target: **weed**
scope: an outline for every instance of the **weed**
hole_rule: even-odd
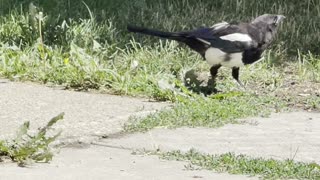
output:
[[[29,164],[32,162],[48,162],[52,160],[53,154],[52,149],[49,145],[56,140],[57,137],[60,136],[61,132],[53,135],[48,135],[49,132],[54,124],[56,124],[59,120],[63,119],[64,113],[62,113],[57,116],[53,118],[48,122],[46,126],[40,128],[38,132],[33,134],[29,132],[30,122],[25,122],[19,129],[16,136],[13,140],[0,141],[0,160],[8,156],[12,161],[17,162],[20,166],[24,166]]]

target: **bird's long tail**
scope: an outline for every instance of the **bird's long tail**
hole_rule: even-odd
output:
[[[157,30],[151,29],[140,27],[139,27],[128,25],[127,27],[128,31],[138,33],[145,34],[153,36],[155,36],[168,39],[179,41],[183,41],[187,38],[185,34],[184,33],[174,32],[165,32]]]

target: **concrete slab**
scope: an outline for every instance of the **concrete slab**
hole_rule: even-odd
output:
[[[110,148],[95,146],[91,146],[90,148],[82,149],[75,149],[73,148],[63,149],[59,155],[55,156],[54,160],[49,164],[36,164],[30,168],[21,168],[14,164],[0,164],[0,180],[66,180],[104,180],[108,179],[113,180],[193,180],[197,179],[206,180],[211,180],[215,179],[224,180],[234,180],[257,179],[259,178],[239,175],[231,175],[224,173],[213,173],[212,171],[202,170],[196,170],[192,171],[185,168],[186,162],[180,162],[161,160],[156,156],[152,156],[132,155],[130,150],[119,149],[115,148]]]
[[[122,136],[97,141],[99,136],[114,134],[122,130],[122,125],[130,115],[143,115],[168,106],[168,103],[161,103],[149,102],[145,99],[139,99],[100,94],[67,91],[49,88],[31,83],[18,83],[0,79],[0,139],[13,135],[18,127],[26,120],[30,120],[33,129],[45,124],[51,118],[61,112],[66,112],[65,119],[57,124],[57,129],[62,129],[63,133],[60,140],[67,143],[78,142],[95,143],[101,146],[92,145],[85,148],[63,148],[60,154],[56,155],[50,164],[36,164],[30,168],[21,168],[13,163],[0,163],[0,180],[29,180],[46,179],[50,180],[63,179],[71,180],[127,179],[133,180],[152,179],[240,179],[258,179],[240,175],[220,174],[205,170],[197,171],[190,171],[185,169],[186,162],[176,162],[159,160],[157,156],[149,156],[131,155],[132,149],[138,149],[143,148],[151,150],[159,148],[164,151],[171,150],[179,150],[186,151],[193,147],[202,152],[213,154],[219,154],[230,152],[245,154],[255,157],[261,157],[281,159],[291,158],[298,161],[313,162],[320,163],[320,113],[297,112],[280,114],[274,114],[269,118],[256,118],[246,119],[247,124],[237,125],[226,125],[219,129],[199,128],[181,128],[173,130],[163,129],[155,129],[145,133],[139,133]]]
[[[64,111],[65,115],[64,120],[59,122],[55,127],[64,131],[60,139],[66,142],[71,141],[79,141],[89,143],[97,137],[118,132],[122,130],[123,123],[126,122],[131,115],[141,115],[156,111],[169,105],[169,103],[151,102],[146,99],[125,97],[111,95],[69,91],[51,88],[31,83],[25,83],[11,82],[4,79],[0,79],[0,140],[6,136],[14,134],[19,126],[25,121],[31,121],[31,128],[37,128],[44,125],[53,117]]]
[[[116,139],[108,139],[104,140],[104,144],[139,149],[143,148],[151,150],[159,149],[163,151],[176,150],[188,151],[189,149],[194,148],[205,153],[216,154],[220,154],[228,152],[234,152],[237,154],[245,154],[254,157],[261,157],[279,159],[293,159],[297,161],[312,162],[320,163],[320,113],[298,112],[293,112],[289,113],[274,114],[269,118],[259,118],[259,117],[247,119],[245,124],[229,124],[217,129],[203,128],[189,128],[167,129],[155,129],[145,133],[139,133]]]

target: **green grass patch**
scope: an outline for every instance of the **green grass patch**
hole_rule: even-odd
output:
[[[88,50],[72,44],[70,50],[63,53],[61,49],[46,46],[40,51],[38,45],[23,49],[14,46],[4,45],[0,48],[0,75],[15,80],[30,80],[38,82],[58,84],[70,88],[81,90],[97,89],[115,94],[149,97],[161,101],[170,101],[175,103],[174,108],[141,118],[133,117],[125,127],[125,131],[144,131],[156,127],[179,127],[183,126],[194,127],[200,126],[211,127],[218,127],[227,123],[237,123],[237,119],[252,116],[266,116],[271,112],[284,110],[286,106],[295,107],[311,110],[319,110],[319,76],[320,68],[318,59],[310,55],[301,57],[299,62],[280,65],[274,65],[275,57],[269,55],[264,62],[241,69],[240,77],[247,87],[246,91],[241,90],[231,77],[230,69],[222,68],[215,86],[220,92],[209,96],[204,96],[200,93],[194,92],[184,84],[184,77],[187,70],[193,69],[200,72],[208,72],[209,68],[198,56],[187,49],[181,48],[174,42],[168,42],[152,47],[142,47],[138,42],[132,42],[127,49],[120,49],[112,54],[104,47]],[[44,51],[45,56],[41,55]]]
[[[60,136],[61,132],[54,134],[51,131],[54,124],[63,119],[64,113],[62,113],[57,116],[51,119],[47,124],[47,125],[39,129],[37,133],[31,133],[29,129],[30,127],[30,122],[25,122],[19,129],[15,138],[11,140],[0,140],[0,162],[8,158],[13,161],[18,163],[21,167],[29,164],[33,162],[48,162],[52,160],[53,154],[53,148],[49,146]]]
[[[183,161],[187,161],[191,163],[191,166],[187,166],[187,168],[192,169],[192,165],[195,165],[199,167],[217,172],[225,172],[233,174],[241,174],[261,177],[265,179],[320,179],[320,165],[314,163],[310,163],[296,162],[292,160],[278,160],[272,159],[254,158],[244,155],[236,155],[233,153],[229,153],[218,155],[203,154],[196,151],[193,149],[185,153],[179,151],[175,151],[163,153],[159,152],[155,153],[162,158],[169,160]]]
[[[274,97],[262,96],[258,96],[246,93],[232,92],[228,93],[220,93],[208,97],[198,96],[191,98],[180,97],[180,100],[176,103],[172,109],[163,110],[157,113],[151,114],[145,117],[132,117],[124,127],[125,131],[131,132],[136,131],[145,131],[156,127],[171,128],[186,126],[189,127],[197,127],[201,126],[206,127],[218,127],[228,123],[237,123],[236,119],[252,116],[268,116],[272,111],[284,109],[286,103]]]
[[[319,53],[319,45],[320,37],[319,33],[320,26],[318,22],[320,15],[320,2],[315,0],[300,1],[296,0],[243,1],[225,0],[182,0],[178,1],[172,0],[163,0],[159,1],[145,0],[122,0],[121,2],[117,0],[56,0],[46,1],[24,0],[0,0],[0,39],[6,42],[29,43],[33,43],[37,41],[38,27],[38,12],[43,12],[43,27],[42,27],[44,42],[47,44],[68,44],[72,41],[74,36],[77,39],[90,36],[102,43],[106,42],[109,44],[118,43],[122,48],[129,41],[131,36],[125,32],[125,26],[129,23],[167,30],[185,30],[195,28],[201,26],[211,26],[215,23],[223,21],[227,22],[249,20],[258,15],[265,13],[270,13],[283,14],[287,17],[281,30],[276,44],[273,45],[273,49],[279,50],[281,54],[288,52],[293,54],[297,54],[297,48],[306,53],[310,50],[313,53]],[[113,34],[107,33],[110,29],[106,28],[103,29],[91,28],[89,32],[83,29],[88,27],[76,26],[68,21],[80,22],[91,18],[95,17],[100,25],[111,23],[115,30]],[[21,21],[16,14],[12,16],[11,12],[22,12],[25,18]],[[146,42],[150,42],[150,38],[144,37],[141,41]],[[83,1],[87,4],[91,11],[89,12]],[[37,9],[30,7],[31,1]],[[68,29],[76,29],[72,32]],[[29,24],[34,24],[30,28]]]

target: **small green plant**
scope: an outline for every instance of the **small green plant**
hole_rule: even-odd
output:
[[[53,154],[52,149],[49,145],[54,141],[55,141],[59,135],[60,137],[61,131],[53,135],[48,135],[48,133],[51,129],[53,125],[57,123],[58,121],[63,119],[65,113],[62,113],[57,116],[53,118],[48,122],[46,126],[40,128],[38,132],[34,134],[29,132],[30,122],[25,122],[19,129],[15,138],[12,140],[3,141],[2,139],[0,142],[0,161],[4,158],[9,158],[13,161],[18,163],[20,166],[24,166],[30,163],[35,162],[48,162],[52,160]]]
[[[165,159],[170,160],[183,161],[187,161],[191,163],[191,165],[187,166],[189,168],[193,166],[198,166],[198,167],[219,172],[227,172],[233,174],[242,174],[259,176],[265,179],[320,179],[320,165],[314,163],[310,163],[296,162],[292,160],[277,160],[273,159],[253,158],[249,157],[245,155],[236,155],[233,153],[229,153],[218,155],[203,154],[192,149],[185,153],[178,151],[173,151],[164,153],[160,152],[156,152],[154,153]]]

